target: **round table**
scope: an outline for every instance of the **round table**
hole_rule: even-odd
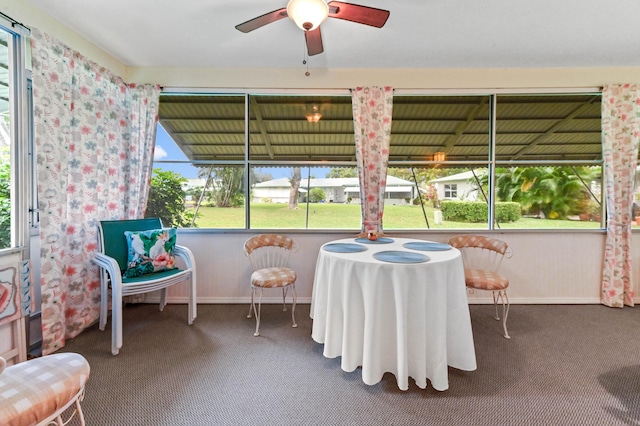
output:
[[[324,344],[323,355],[329,358],[341,357],[341,368],[349,373],[361,365],[363,382],[370,385],[378,383],[385,372],[393,373],[401,390],[408,390],[408,378],[412,377],[419,388],[426,388],[428,378],[436,390],[448,390],[448,366],[468,371],[477,369],[470,317],[465,287],[462,259],[459,250],[439,243],[429,244],[423,240],[386,237],[380,241],[352,238],[328,242],[322,246],[317,259],[310,315],[313,320],[312,337],[316,342]],[[406,248],[408,242],[420,247],[433,245],[436,250]]]

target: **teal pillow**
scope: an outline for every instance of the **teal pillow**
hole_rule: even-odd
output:
[[[127,242],[128,250],[128,257],[127,268],[122,276],[126,277],[135,277],[151,273],[178,268],[176,267],[174,254],[176,241],[176,228],[167,228],[142,231],[125,231],[124,234]]]

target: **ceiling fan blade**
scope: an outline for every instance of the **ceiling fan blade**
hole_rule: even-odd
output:
[[[286,8],[282,8],[257,17],[235,26],[236,29],[242,32],[247,33],[263,26],[281,19],[288,16]]]
[[[384,26],[390,14],[390,11],[375,8],[337,1],[328,1],[329,11],[329,17],[336,18],[380,28]]]
[[[308,55],[311,56],[319,54],[323,52],[323,46],[321,34],[320,27],[319,27],[314,30],[310,31],[305,31],[305,37],[308,51]]]

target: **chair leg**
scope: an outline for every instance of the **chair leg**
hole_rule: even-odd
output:
[[[506,290],[502,290],[497,292],[493,292],[494,303],[495,309],[495,319],[500,321],[500,317],[498,315],[498,309],[497,304],[498,300],[501,300],[502,306],[502,318],[503,322],[504,336],[506,339],[510,339],[510,335],[508,333],[506,323],[508,315],[509,309],[509,302]]]
[[[253,305],[256,318],[256,330],[254,334],[254,336],[259,336],[260,315],[261,311],[261,302],[263,291],[263,289],[260,289],[260,294],[258,302],[258,307],[256,312],[255,304]]]
[[[295,284],[294,284],[290,287],[292,287],[292,295],[293,299],[292,308],[292,327],[295,328],[297,327],[297,324],[295,320],[295,312],[296,302],[297,296],[295,288]]]
[[[288,287],[284,287],[282,288],[283,302],[283,311],[287,311],[286,304],[286,296],[288,289]]]
[[[108,296],[109,294],[108,290],[107,273],[101,268],[100,276],[101,282],[101,293],[100,310],[99,327],[100,331],[104,331],[107,322],[108,312]]]
[[[123,320],[122,315],[123,317],[122,287],[118,284],[114,283],[112,286],[112,354],[117,355],[123,344],[123,326],[122,324]]]
[[[188,325],[192,325],[194,320],[197,316],[197,300],[195,276],[193,273],[191,279],[189,283],[190,287],[189,292],[188,315]]]
[[[498,313],[498,302],[500,294],[500,292],[497,292],[497,294],[494,290],[492,293],[494,304],[495,313],[494,318],[496,320],[500,320],[500,317]]]
[[[165,287],[160,290],[160,303],[159,310],[162,311],[166,305],[166,300],[167,288]]]
[[[53,419],[46,423],[46,425],[64,426],[70,424],[73,418],[76,417],[76,423],[80,423],[80,426],[85,426],[85,421],[83,412],[80,403],[84,397],[84,388],[75,398],[72,405],[76,407],[70,415],[69,414],[67,420],[63,419],[63,415],[67,410],[63,408],[59,415]]]
[[[252,318],[253,315],[252,314],[255,309],[254,304],[254,299],[255,289],[253,286],[251,289],[251,302],[249,306],[249,311],[247,317],[248,318]]]

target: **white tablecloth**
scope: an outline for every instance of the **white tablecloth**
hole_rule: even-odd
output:
[[[454,248],[444,251],[423,251],[406,249],[401,245],[410,241],[423,241],[391,237],[395,242],[388,244],[365,244],[367,251],[355,253],[335,253],[320,249],[317,261],[310,314],[313,319],[312,337],[316,342],[324,344],[324,356],[331,358],[341,356],[341,368],[349,373],[361,365],[363,382],[370,385],[378,383],[385,372],[393,373],[401,390],[408,390],[408,377],[412,377],[420,388],[426,388],[428,378],[434,388],[441,391],[448,389],[448,366],[468,371],[477,369],[471,325],[464,280],[464,271],[460,252]],[[373,253],[387,250],[410,251],[428,256],[430,260],[423,263],[392,263],[375,260]],[[330,243],[355,243],[355,239],[343,239]]]

